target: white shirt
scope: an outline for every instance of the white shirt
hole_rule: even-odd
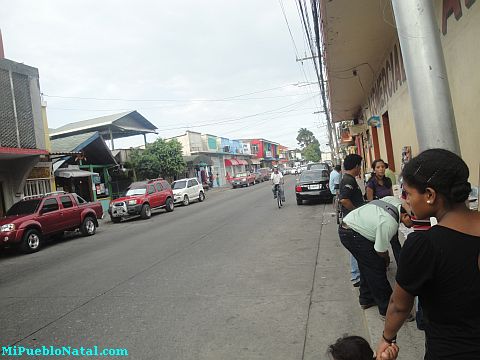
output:
[[[274,185],[280,184],[281,180],[283,177],[283,175],[279,172],[276,174],[274,171],[271,175],[271,179]]]
[[[399,223],[384,209],[372,204],[367,204],[355,209],[348,213],[343,220],[349,227],[361,235],[374,243],[374,247],[377,252],[384,252],[388,249],[390,240],[399,231]],[[400,214],[400,207],[402,203],[399,198],[392,196],[387,196],[380,199],[396,207]]]

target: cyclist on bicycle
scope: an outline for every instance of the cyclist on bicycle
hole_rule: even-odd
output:
[[[283,187],[284,181],[283,176],[281,172],[279,172],[278,167],[275,166],[274,169],[273,173],[271,175],[271,181],[273,185],[272,189],[275,199],[277,196],[276,189],[279,188],[279,192],[283,201],[284,201]]]

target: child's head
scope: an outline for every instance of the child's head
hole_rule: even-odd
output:
[[[368,342],[364,338],[357,336],[345,336],[340,338],[333,344],[328,347],[327,353],[330,354],[333,360],[371,360],[374,358],[374,354]]]

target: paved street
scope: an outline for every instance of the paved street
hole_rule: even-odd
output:
[[[99,346],[127,348],[132,359],[310,359],[323,357],[327,344],[346,332],[367,336],[363,315],[356,302],[356,295],[348,280],[348,259],[335,234],[331,205],[319,204],[296,205],[294,197],[294,176],[289,176],[286,187],[287,204],[281,209],[276,208],[268,182],[248,188],[209,191],[205,202],[177,208],[171,213],[160,212],[148,220],[131,220],[117,225],[107,221],[98,230],[96,235],[88,238],[76,237],[49,245],[38,253],[26,256],[8,252],[0,258],[0,337],[2,345],[11,344],[35,346],[44,345]]]

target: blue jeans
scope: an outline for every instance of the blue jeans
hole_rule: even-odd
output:
[[[351,274],[351,281],[356,282],[360,280],[360,272],[358,267],[358,263],[354,256],[351,253],[350,255]]]

